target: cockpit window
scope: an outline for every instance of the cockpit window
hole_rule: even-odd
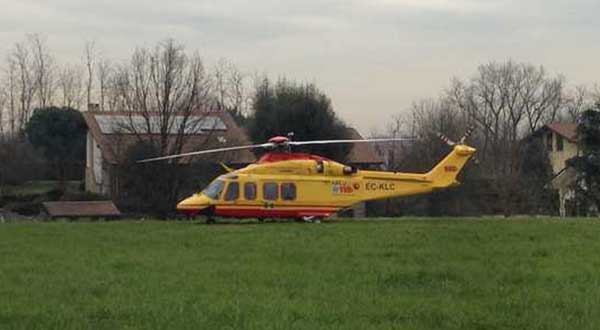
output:
[[[224,186],[224,181],[222,180],[215,180],[205,189],[203,190],[203,194],[210,198],[214,200],[218,200],[223,190]]]

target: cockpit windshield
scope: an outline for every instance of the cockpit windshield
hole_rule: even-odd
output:
[[[218,200],[223,190],[224,186],[224,181],[219,179],[213,181],[209,186],[202,191],[203,194],[210,198],[214,200]]]

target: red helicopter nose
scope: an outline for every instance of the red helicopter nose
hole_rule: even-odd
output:
[[[279,144],[287,142],[289,142],[289,138],[284,136],[276,136],[269,139],[268,142],[272,143]]]

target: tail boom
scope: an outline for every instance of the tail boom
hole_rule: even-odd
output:
[[[476,150],[469,146],[460,144],[454,146],[452,151],[430,171],[424,174],[414,173],[401,173],[370,171],[361,171],[364,189],[363,194],[364,200],[370,200],[394,197],[408,196],[427,193],[459,184],[456,178],[462,169],[475,152]]]

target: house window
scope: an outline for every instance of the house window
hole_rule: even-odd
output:
[[[562,151],[564,146],[563,145],[563,137],[557,134],[556,137],[556,150],[558,151]]]
[[[228,185],[226,193],[224,199],[226,201],[233,201],[238,199],[239,195],[239,186],[238,182],[230,182]]]
[[[293,183],[282,183],[281,186],[281,196],[283,200],[287,200],[291,201],[296,199],[296,185]]]
[[[246,200],[255,200],[256,198],[256,192],[257,188],[255,183],[251,182],[246,182],[244,185],[244,196]]]
[[[263,195],[265,200],[277,200],[278,198],[278,187],[277,183],[273,182],[265,182],[263,186]]]
[[[546,138],[547,149],[549,152],[553,151],[553,133],[551,132],[550,131]]]

